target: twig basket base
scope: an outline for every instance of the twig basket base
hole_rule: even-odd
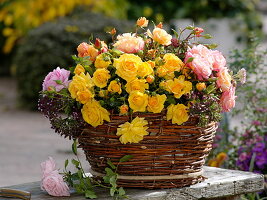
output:
[[[196,118],[192,118],[182,126],[172,124],[171,121],[167,121],[164,113],[156,114],[135,113],[136,116],[143,117],[149,122],[149,127],[148,131],[150,135],[144,137],[144,139],[138,143],[126,144],[121,144],[117,135],[116,137],[117,127],[121,124],[130,120],[130,116],[111,115],[111,122],[101,125],[96,128],[90,127],[84,129],[82,134],[78,139],[80,146],[84,151],[87,159],[90,163],[93,175],[98,179],[105,174],[105,169],[107,166],[107,159],[110,159],[113,164],[118,166],[117,174],[119,174],[117,184],[124,187],[159,188],[167,188],[182,187],[194,184],[200,182],[204,179],[202,175],[202,168],[205,162],[205,158],[209,153],[212,147],[213,138],[217,129],[217,125],[214,121],[204,128],[196,126],[197,122]],[[119,163],[119,159],[126,155],[133,155],[132,159],[126,162]]]

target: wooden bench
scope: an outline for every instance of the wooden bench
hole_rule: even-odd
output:
[[[204,167],[204,176],[207,178],[204,182],[193,185],[189,187],[170,189],[147,190],[147,189],[126,189],[127,194],[131,200],[192,200],[203,199],[224,200],[228,200],[239,199],[241,194],[243,194],[261,191],[264,187],[264,179],[263,175],[253,173],[234,170],[223,169],[211,167]],[[82,196],[74,193],[71,194],[71,197],[51,197],[45,192],[40,189],[40,182],[35,182],[33,183],[27,183],[19,185],[13,186],[9,186],[8,188],[18,189],[22,190],[29,191],[33,200],[61,200],[66,199],[73,200],[77,200],[86,199]],[[97,190],[98,199],[103,200],[112,199],[109,195],[109,191],[104,191],[100,188],[98,192]]]

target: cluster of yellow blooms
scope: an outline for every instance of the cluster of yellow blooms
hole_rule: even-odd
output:
[[[51,21],[59,17],[65,16],[73,11],[76,6],[89,6],[94,8],[94,4],[97,10],[106,10],[110,8],[105,7],[105,4],[101,4],[104,0],[98,0],[96,6],[93,0],[69,0],[71,1],[63,0],[49,0],[51,1],[43,0],[16,0],[12,1],[8,0],[1,2],[3,6],[4,5],[0,11],[0,22],[3,22],[5,27],[3,30],[2,34],[7,38],[2,52],[9,53],[12,49],[16,40],[27,33],[31,29],[37,27],[46,22]],[[102,7],[99,6],[102,5]]]

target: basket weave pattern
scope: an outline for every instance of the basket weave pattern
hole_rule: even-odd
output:
[[[120,163],[117,172],[120,175],[117,182],[119,186],[128,187],[157,188],[168,188],[188,186],[203,181],[202,170],[202,166],[204,165],[206,156],[208,155],[212,147],[213,138],[217,128],[217,124],[213,122],[204,128],[196,126],[197,122],[197,118],[192,118],[181,126],[175,125],[166,120],[166,113],[155,114],[139,113],[135,113],[131,116],[121,116],[114,114],[111,115],[111,122],[102,124],[96,128],[91,127],[87,127],[79,138],[80,147],[84,150],[86,157],[90,164],[94,176],[100,176],[105,173],[106,162],[109,158],[115,166],[118,164],[120,158],[126,155],[133,155],[132,159],[126,162]],[[117,128],[119,125],[136,116],[143,117],[149,122],[149,127],[148,131],[150,135],[144,137],[142,141],[138,143],[126,144],[121,144],[117,135],[116,137]]]

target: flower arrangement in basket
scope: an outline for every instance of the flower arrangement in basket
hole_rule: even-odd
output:
[[[79,145],[84,151],[87,159],[90,163],[93,176],[98,180],[108,172],[107,167],[117,166],[116,185],[128,187],[165,188],[180,187],[197,183],[203,180],[202,169],[206,157],[211,149],[213,137],[215,133],[221,112],[229,112],[235,105],[235,95],[236,81],[243,78],[243,71],[234,76],[227,70],[225,57],[218,50],[212,50],[214,44],[198,44],[198,38],[211,38],[208,34],[203,35],[203,29],[196,27],[189,26],[178,32],[174,31],[174,37],[165,31],[161,22],[151,30],[144,28],[148,26],[148,21],[143,17],[137,20],[135,33],[126,33],[116,36],[116,29],[111,30],[112,42],[108,45],[99,39],[87,43],[83,42],[77,47],[78,55],[73,57],[77,65],[67,70],[58,68],[51,72],[45,77],[39,103],[40,110],[50,119],[53,129],[61,135],[78,140]],[[121,158],[129,154],[132,159],[127,159],[122,162]]]

